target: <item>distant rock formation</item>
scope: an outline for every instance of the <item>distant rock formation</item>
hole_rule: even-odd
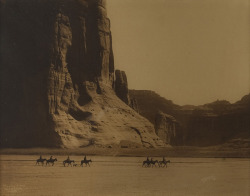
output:
[[[30,147],[39,146],[76,148],[90,145],[109,146],[132,143],[132,146],[155,147],[164,146],[163,142],[156,136],[154,128],[151,123],[128,106],[117,97],[113,88],[114,84],[114,60],[112,46],[112,37],[104,0],[7,0],[1,7],[1,37],[3,38],[1,60],[1,133],[0,138],[1,146],[10,147]],[[117,72],[116,85],[126,86],[126,79],[122,73]]]
[[[177,135],[177,131],[178,123],[174,117],[170,115],[162,113],[163,112],[159,112],[156,114],[155,121],[155,127],[156,133],[165,143],[170,144],[175,144],[176,139]]]
[[[230,140],[237,138],[250,138],[250,111],[249,104],[250,102],[242,104],[239,102],[232,104],[226,101],[215,101],[215,102],[203,105],[204,106],[198,106],[190,112],[192,113],[188,115],[183,113],[183,111],[178,111],[178,118],[187,119],[185,123],[183,123],[185,126],[185,145],[204,146],[215,145],[222,144]]]
[[[161,111],[164,113],[174,116],[174,111],[180,107],[172,102],[171,100],[168,100],[162,97],[153,91],[147,90],[129,90],[129,95],[131,99],[133,99],[137,106],[139,113],[145,117],[152,123],[154,124],[155,122],[155,117],[158,112]]]
[[[140,114],[145,117],[154,124],[158,135],[165,141],[173,145],[207,146],[223,144],[224,143],[235,138],[243,138],[247,139],[250,138],[250,94],[245,96],[239,101],[233,104],[226,101],[220,101],[218,100],[212,103],[206,104],[199,106],[185,105],[187,106],[179,106],[151,91],[145,90],[129,90],[130,97],[132,97],[137,101]],[[173,133],[169,133],[170,129],[166,128],[168,124],[164,115],[159,115],[157,114],[159,110],[166,114],[170,115],[178,121],[178,125],[175,129],[177,134],[176,138],[168,137]],[[158,120],[154,121],[156,115]]]
[[[184,136],[183,135],[181,122],[177,121],[174,116],[175,116],[175,111],[181,107],[168,100],[162,97],[153,91],[147,90],[129,90],[129,94],[131,101],[135,105],[131,108],[135,108],[136,111],[147,119],[154,124],[157,135],[162,139],[165,143],[173,145],[182,145]]]

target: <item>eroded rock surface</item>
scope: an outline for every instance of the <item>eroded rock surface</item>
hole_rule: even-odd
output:
[[[122,143],[130,143],[136,146],[153,147],[164,146],[163,142],[156,136],[153,125],[118,98],[113,88],[114,84],[114,60],[112,48],[112,37],[110,29],[110,21],[107,16],[105,0],[8,0],[1,4],[3,13],[1,33],[3,38],[1,66],[1,101],[1,131],[1,145],[12,147],[42,146],[65,147],[71,148],[92,145],[103,146],[118,145]]]
[[[157,134],[166,141],[164,138],[169,138],[165,133],[168,129],[164,128],[169,124],[165,121],[166,117],[160,115],[159,120],[155,121],[155,116],[161,111],[172,116],[177,120],[176,133],[176,137],[172,138],[170,136],[170,144],[173,145],[198,146],[205,146],[218,145],[233,141],[246,141],[238,143],[244,143],[250,140],[250,94],[246,95],[239,101],[232,104],[224,100],[218,100],[214,102],[198,106],[189,105],[179,106],[151,91],[145,90],[129,90],[130,97],[137,100],[139,111],[140,114],[145,117],[153,123],[154,123],[156,130],[160,129],[161,134]]]
[[[128,84],[127,77],[124,71],[116,70],[115,73],[115,91],[117,96],[124,102],[128,105],[130,105],[130,100],[128,90]]]
[[[178,123],[176,119],[172,116],[164,113],[163,112],[159,112],[156,114],[155,121],[155,127],[156,133],[165,143],[170,144],[174,144],[174,141],[177,140],[177,131]]]

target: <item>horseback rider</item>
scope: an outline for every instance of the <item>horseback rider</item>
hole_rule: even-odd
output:
[[[70,159],[68,155],[67,161],[70,161]]]
[[[42,156],[41,154],[39,159],[42,160]]]
[[[85,154],[84,159],[85,162],[87,159]]]
[[[165,164],[166,160],[165,157],[163,157],[163,161]]]
[[[147,157],[146,161],[149,162],[149,157]]]
[[[50,160],[54,159],[53,158],[53,156],[50,156]]]

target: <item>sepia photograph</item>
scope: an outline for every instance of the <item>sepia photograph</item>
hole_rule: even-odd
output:
[[[244,0],[5,0],[0,0],[0,196],[201,196],[250,196],[250,0]]]

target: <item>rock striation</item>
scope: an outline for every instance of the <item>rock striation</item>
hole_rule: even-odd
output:
[[[166,114],[162,112],[158,112],[156,115],[155,120],[155,127],[156,133],[165,143],[170,144],[175,144],[175,142],[177,139],[177,131],[178,123],[174,117],[170,115]]]
[[[215,102],[196,107],[192,110],[190,114],[186,114],[182,111],[178,111],[179,118],[187,119],[183,125],[185,125],[185,141],[184,139],[186,145],[201,146],[217,145],[222,144],[234,139],[250,139],[250,114],[249,101],[244,102],[248,96],[249,99],[249,95],[242,98],[243,102],[239,101],[233,104],[226,101],[215,101]]]
[[[127,77],[124,71],[116,70],[115,73],[115,90],[116,94],[122,101],[128,105],[130,105],[130,100],[128,90],[128,86]]]
[[[218,100],[214,102],[198,106],[187,105],[183,106],[179,106],[151,91],[145,90],[129,90],[129,95],[137,101],[140,114],[146,118],[155,125],[155,128],[158,135],[161,138],[166,142],[172,145],[202,146],[220,145],[230,141],[241,141],[245,140],[249,141],[250,137],[250,94],[246,95],[239,101],[232,104],[227,101],[223,100],[222,101]],[[170,114],[178,122],[175,127],[176,133],[176,137],[168,137],[172,134],[170,128],[167,128],[171,119]],[[158,111],[161,111],[166,114],[158,114]]]
[[[106,0],[9,0],[1,2],[2,20],[1,36],[3,40],[1,47],[1,128],[0,142],[2,147],[30,147],[39,146],[76,148],[90,145],[103,146],[121,145],[149,147],[159,147],[165,145],[155,133],[154,127],[148,120],[141,116],[117,97],[118,88],[114,91],[113,86],[126,87],[126,78],[122,72],[116,71],[116,86],[114,78],[115,71],[112,44],[112,35],[110,29],[110,21],[107,16]]]
[[[155,118],[159,111],[164,112],[162,113],[168,114],[174,116],[174,111],[181,107],[175,104],[170,100],[168,100],[163,97],[162,97],[153,91],[149,90],[129,90],[129,96],[131,100],[133,100],[135,106],[141,115],[147,118],[151,123],[155,124]]]

